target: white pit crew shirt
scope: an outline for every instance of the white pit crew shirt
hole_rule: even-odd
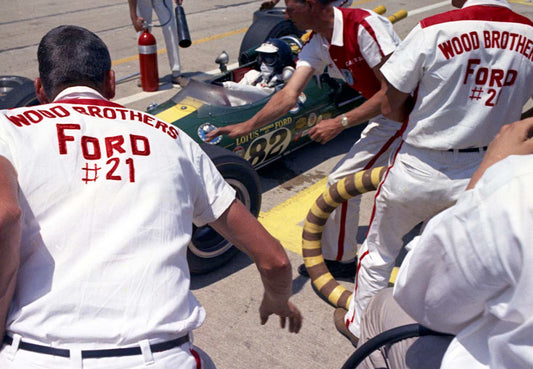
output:
[[[20,334],[24,341],[61,348],[98,349],[136,345],[140,340],[149,339],[153,344],[185,335],[202,324],[206,313],[190,291],[190,278],[186,255],[193,224],[202,225],[215,220],[226,210],[235,198],[235,192],[224,180],[207,156],[186,134],[148,114],[126,108],[106,100],[94,90],[86,87],[73,87],[65,90],[50,104],[0,111],[0,154],[12,163],[18,174],[23,215],[21,262],[15,295],[7,320],[7,334]]]
[[[381,72],[392,86],[405,93],[413,93],[416,101],[403,137],[404,141],[416,147],[441,150],[485,147],[498,132],[503,123],[509,123],[519,119],[521,108],[533,94],[533,22],[511,11],[507,2],[503,0],[468,0],[463,8],[436,15],[422,21],[412,30],[395,52],[381,68]]]
[[[395,285],[394,296],[405,311],[422,324],[435,330],[456,334],[445,355],[442,364],[441,369],[470,368],[501,368],[528,369],[533,367],[533,295],[530,291],[533,287],[533,250],[531,243],[533,236],[533,155],[523,156],[511,156],[491,166],[472,190],[465,191],[454,206],[435,216],[428,224],[423,233],[409,244],[411,248],[401,266]]]

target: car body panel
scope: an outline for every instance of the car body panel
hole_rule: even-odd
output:
[[[243,157],[251,163],[254,168],[259,168],[311,142],[308,133],[310,129],[322,120],[330,118],[352,109],[364,102],[364,98],[350,89],[344,82],[337,80],[333,81],[324,75],[312,79],[299,97],[296,105],[291,111],[272,122],[254,130],[248,135],[235,138],[223,136],[214,143]],[[251,66],[246,65],[225,73],[206,81],[193,80],[169,100],[157,106],[148,108],[148,112],[155,115],[160,119],[178,127],[199,143],[205,142],[205,128],[210,129],[243,122],[249,119],[265,106],[272,95],[254,94],[249,92],[230,90],[219,85],[221,81],[232,80],[244,70],[249,70]],[[352,92],[347,94],[347,89]]]

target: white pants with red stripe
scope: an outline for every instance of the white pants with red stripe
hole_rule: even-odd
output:
[[[137,355],[105,358],[83,359],[72,349],[70,358],[49,355],[15,348],[9,345],[3,345],[0,350],[0,368],[5,369],[53,368],[60,369],[141,369],[145,368],[154,369],[166,369],[170,368],[191,369],[217,369],[207,354],[190,343],[186,343],[179,347],[160,352],[152,352],[148,349],[143,351],[143,355]]]
[[[350,150],[337,164],[328,177],[327,187],[349,175],[373,167],[388,165],[390,156],[396,149],[400,141],[400,132],[401,124],[378,116],[371,121],[363,131],[359,140],[352,146]],[[356,196],[338,207],[330,216],[325,225],[322,236],[322,254],[326,260],[353,260],[357,252],[357,243],[356,239],[359,221],[359,214],[360,196]]]
[[[150,24],[152,23],[152,6],[158,17],[160,26],[164,24],[162,31],[164,38],[171,71],[173,76],[181,75],[181,68],[179,56],[179,43],[177,31],[176,19],[172,0],[137,0],[137,15],[143,18]],[[140,36],[142,32],[138,32],[138,37]]]
[[[354,292],[346,318],[350,331],[358,337],[360,333],[360,320],[370,298],[383,288],[387,287],[395,261],[403,246],[402,238],[415,226],[454,204],[457,198],[467,185],[472,175],[481,162],[484,152],[463,153],[416,148],[404,142],[395,158],[393,163],[376,193],[373,213],[367,237],[359,251],[358,270]]]

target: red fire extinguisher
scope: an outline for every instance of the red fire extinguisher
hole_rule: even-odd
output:
[[[157,55],[157,47],[155,38],[149,31],[146,24],[143,31],[138,40],[139,58],[141,82],[142,89],[145,91],[157,91],[159,86]]]

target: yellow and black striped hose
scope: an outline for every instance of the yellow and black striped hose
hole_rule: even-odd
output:
[[[345,177],[329,187],[319,196],[309,211],[305,220],[302,236],[302,244],[304,263],[308,271],[313,284],[320,294],[335,306],[348,309],[352,294],[336,281],[329,272],[322,256],[321,243],[322,233],[325,224],[332,211],[345,201],[366,192],[376,190],[386,170],[386,167],[378,167],[362,171]]]

